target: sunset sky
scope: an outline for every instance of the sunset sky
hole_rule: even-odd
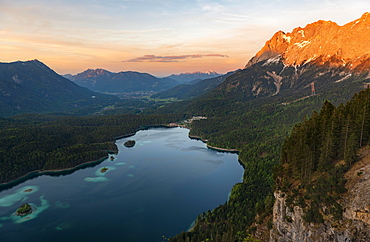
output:
[[[115,72],[128,70],[146,72],[158,76],[164,76],[176,73],[213,70],[222,73],[244,67],[247,62],[264,44],[277,31],[291,32],[294,27],[303,26],[320,19],[333,21],[341,25],[361,17],[364,12],[370,11],[370,1],[350,0],[274,0],[146,0],[0,0],[0,62],[37,59],[43,62],[60,74],[75,74],[89,68],[102,68]]]

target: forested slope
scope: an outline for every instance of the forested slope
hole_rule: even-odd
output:
[[[320,113],[314,112],[309,119],[295,126],[290,136],[286,139],[282,148],[281,164],[277,172],[277,188],[283,192],[287,193],[290,206],[297,204],[304,209],[305,213],[304,217],[306,222],[310,222],[319,223],[324,221],[323,216],[331,214],[334,220],[342,217],[341,205],[337,202],[341,193],[345,192],[345,181],[343,177],[344,173],[357,161],[357,153],[360,148],[369,145],[370,137],[370,89],[367,89],[357,94],[345,105],[333,106],[330,102],[326,101],[321,109]],[[323,209],[325,206],[326,209],[325,214]]]

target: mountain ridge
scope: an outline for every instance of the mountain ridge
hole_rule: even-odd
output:
[[[366,43],[370,36],[370,30],[368,27],[370,23],[370,15],[367,11],[361,17],[342,26],[340,26],[334,22],[321,20],[306,25],[304,28],[300,27],[294,28],[292,32],[286,33],[280,30],[274,34],[271,39],[267,41],[262,49],[252,58],[248,62],[245,67],[246,68],[254,64],[274,57],[281,56],[283,63],[288,66],[299,66],[312,61],[320,59],[319,63],[322,64],[329,61],[333,56],[340,61],[329,63],[334,66],[342,65],[349,69],[355,69],[361,64],[363,60],[370,58],[370,46]]]
[[[99,68],[97,69],[88,69],[82,72],[75,75],[64,75],[70,78],[70,80],[83,87],[85,87],[91,90],[101,92],[115,93],[126,92],[156,92],[166,90],[180,83],[169,78],[158,78],[148,73],[144,73],[133,71],[124,71],[115,73],[104,69]]]

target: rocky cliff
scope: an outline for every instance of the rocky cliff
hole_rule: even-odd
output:
[[[276,199],[273,210],[273,228],[270,232],[270,241],[313,241],[336,241],[340,242],[349,241],[370,241],[370,151],[369,147],[360,151],[361,159],[344,175],[347,180],[346,186],[347,192],[341,198],[339,202],[343,209],[343,219],[335,221],[330,217],[324,217],[324,223],[317,224],[307,223],[303,220],[304,213],[301,207],[295,205],[292,210],[287,204],[287,199],[284,193],[280,191],[275,192]]]
[[[335,22],[322,20],[309,24],[303,28],[299,27],[294,29],[291,33],[285,33],[282,31],[277,32],[253,58],[247,63],[246,68],[254,64],[280,55],[285,65],[292,66],[298,66],[313,61],[317,61],[320,65],[328,62],[333,66],[345,66],[350,69],[354,69],[363,63],[364,60],[370,58],[370,46],[368,43],[370,36],[370,13],[365,13],[362,17],[356,20],[342,26],[337,25]]]

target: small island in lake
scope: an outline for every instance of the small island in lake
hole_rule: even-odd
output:
[[[102,173],[104,173],[109,169],[105,167],[101,168],[100,171]]]
[[[125,142],[124,145],[126,147],[133,147],[134,146],[136,142],[133,140],[129,140]]]
[[[34,190],[32,189],[26,189],[28,190],[24,190],[24,192],[30,192]]]
[[[113,161],[115,158],[112,156],[110,156],[110,160]]]
[[[30,205],[27,203],[23,204],[16,210],[16,215],[18,216],[22,216],[26,215],[30,213],[32,213],[32,209]]]

